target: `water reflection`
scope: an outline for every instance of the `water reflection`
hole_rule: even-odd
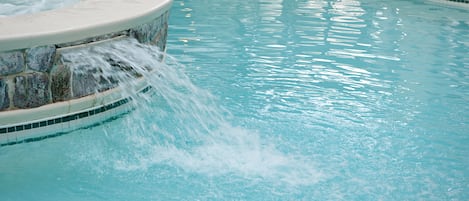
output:
[[[184,36],[184,45],[180,47],[175,42],[172,52],[184,51],[188,61],[197,62],[191,59],[191,55],[202,55],[213,58],[212,62],[198,64],[196,69],[214,71],[215,80],[215,84],[233,80],[224,76],[225,71],[234,72],[236,83],[228,83],[230,94],[227,99],[236,99],[236,96],[245,97],[244,102],[253,107],[259,102],[268,101],[268,105],[262,108],[250,108],[263,116],[268,112],[289,112],[307,113],[324,110],[322,101],[333,102],[331,108],[341,108],[342,104],[355,106],[348,112],[363,111],[386,113],[394,103],[388,102],[389,97],[397,94],[404,96],[417,90],[408,83],[422,83],[410,78],[426,77],[416,69],[410,67],[414,61],[416,67],[424,67],[425,59],[409,61],[420,54],[421,47],[414,41],[421,41],[421,36],[426,34],[413,31],[414,26],[403,20],[401,16],[407,16],[409,11],[403,2],[401,6],[391,5],[384,2],[372,2],[351,0],[337,1],[298,1],[276,0],[277,1],[233,2],[228,6],[215,3],[213,7],[202,8],[211,12],[216,17],[207,19],[194,16],[187,20],[188,33],[179,31],[173,34]],[[450,44],[454,47],[467,48],[467,42],[449,39],[447,44],[430,45],[437,50]],[[468,24],[454,19],[449,23],[455,26],[445,26],[445,33],[453,31],[452,27]],[[401,112],[411,116],[416,107]],[[214,80],[203,76],[200,82],[213,82]],[[185,26],[173,25],[176,30],[183,30]],[[409,104],[421,104],[416,100],[407,100]],[[192,8],[184,7],[182,12],[191,12]],[[437,41],[439,38],[428,38],[427,41]],[[218,30],[210,29],[215,26],[223,28]],[[217,15],[222,12],[233,15]],[[423,13],[419,18],[429,15]],[[456,66],[466,65],[460,62]],[[433,48],[423,48],[427,51]]]

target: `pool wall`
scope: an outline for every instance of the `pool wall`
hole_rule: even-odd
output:
[[[168,26],[169,10],[172,0],[136,0],[131,2],[123,0],[87,0],[70,7],[28,15],[0,18],[0,144],[12,144],[23,141],[42,137],[59,132],[64,132],[95,123],[102,120],[99,116],[113,117],[123,112],[115,112],[121,106],[126,104],[130,98],[121,95],[118,83],[106,78],[93,75],[100,67],[96,66],[86,70],[84,75],[83,70],[63,63],[62,52],[94,45],[103,41],[110,41],[128,37],[136,38],[140,43],[156,45],[161,51],[165,50]],[[134,86],[136,91],[147,91],[146,84],[142,83]],[[119,70],[129,70],[124,66]],[[89,121],[92,116],[95,120]]]

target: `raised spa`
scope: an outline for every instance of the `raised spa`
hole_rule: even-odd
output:
[[[126,111],[129,107],[120,107],[127,104],[129,99],[120,93],[122,86],[107,79],[92,74],[99,71],[100,66],[92,66],[95,70],[86,70],[90,74],[83,73],[83,69],[64,62],[63,53],[72,51],[96,45],[100,43],[129,38],[135,38],[139,43],[157,46],[163,53],[165,49],[169,11],[172,0],[83,0],[66,7],[32,14],[27,14],[0,18],[0,145],[11,144],[45,137],[58,132],[67,132],[114,116]],[[143,81],[131,87],[136,91],[146,91],[147,87]],[[130,70],[123,66],[120,70]],[[108,62],[121,63],[113,60]],[[140,76],[134,76],[137,81]]]

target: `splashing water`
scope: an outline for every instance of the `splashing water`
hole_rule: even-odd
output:
[[[133,97],[133,103],[136,109],[122,120],[123,125],[103,126],[108,140],[92,145],[86,145],[89,151],[82,154],[79,161],[93,163],[97,170],[110,169],[114,171],[132,172],[147,171],[154,166],[167,165],[179,167],[181,170],[213,177],[227,175],[234,175],[253,180],[263,179],[281,185],[304,185],[316,183],[324,176],[320,171],[316,170],[312,160],[304,156],[284,153],[275,147],[274,139],[262,137],[260,133],[243,128],[233,126],[230,122],[230,113],[219,105],[216,98],[209,92],[194,85],[184,71],[184,67],[169,55],[165,55],[165,62],[161,62],[161,53],[155,46],[143,45],[132,39],[124,39],[116,41],[103,43],[98,46],[90,47],[63,53],[63,62],[72,64],[75,68],[79,68],[78,72],[89,73],[89,66],[101,66],[101,72],[92,74],[98,79],[106,78],[108,85],[113,79],[123,86],[130,86],[135,85],[135,79],[129,79],[138,73],[153,89],[151,94],[137,94],[130,90],[123,90],[125,94]],[[123,66],[131,67],[131,71],[116,71],[116,61]],[[129,89],[133,87],[123,87]]]

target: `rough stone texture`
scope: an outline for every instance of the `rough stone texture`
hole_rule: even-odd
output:
[[[148,43],[156,46],[161,50],[159,51],[164,51],[166,47],[167,36],[168,24],[169,12],[165,12],[165,13],[151,22],[152,23],[143,24],[134,28],[129,31],[129,35],[137,39],[141,43]],[[162,54],[159,59],[161,60],[164,58]]]
[[[116,77],[112,75],[104,75],[100,69],[99,71],[96,75],[95,73],[95,78],[97,81],[97,86],[95,87],[99,93],[113,88],[117,87],[119,82],[118,79],[114,78]]]
[[[117,71],[126,72],[127,75],[134,77],[142,77],[143,75],[138,72],[128,63],[118,59],[120,58],[114,58],[110,57],[106,59],[106,60],[110,66],[111,66],[115,73]],[[111,82],[114,80],[117,87],[118,80],[117,80],[110,78],[109,78]]]
[[[99,92],[101,92],[114,88],[118,86],[118,80],[110,76],[106,76],[100,75],[98,79],[98,84],[97,88]]]
[[[22,72],[24,68],[24,56],[22,51],[9,51],[11,52],[6,52],[0,53],[0,76],[3,76],[10,75]]]
[[[117,78],[116,80],[110,75],[105,76],[99,66],[91,66],[87,64],[85,65],[77,65],[73,66],[69,63],[65,63],[63,68],[69,68],[72,75],[71,82],[71,97],[78,98],[93,94],[99,92],[105,91],[109,89],[115,88],[118,84]],[[56,92],[54,93],[60,94],[60,92]]]
[[[4,79],[0,79],[0,111],[4,110],[8,108],[10,104],[9,101],[8,86]]]
[[[33,73],[31,74],[22,75],[14,77],[15,89],[15,93],[13,97],[13,102],[15,107],[20,108],[32,108],[41,106],[46,104],[50,102],[49,89],[48,91],[49,79],[46,73]]]
[[[160,48],[161,51],[165,50],[166,46],[167,36],[167,31],[168,25],[166,22],[161,28],[157,35],[154,38],[152,42],[152,44],[153,44]]]
[[[119,84],[114,73],[102,73],[101,66],[109,64],[112,69],[110,72],[125,72],[124,75],[131,79],[142,76],[129,64],[122,60],[122,58],[114,58],[111,56],[107,58],[104,64],[85,64],[78,62],[80,64],[73,64],[61,55],[66,49],[59,50],[59,48],[67,47],[66,51],[70,51],[74,52],[83,47],[93,47],[93,42],[111,39],[121,36],[135,37],[140,43],[150,44],[159,47],[161,51],[165,51],[167,36],[169,11],[164,13],[149,23],[140,25],[134,28],[71,42],[31,48],[27,49],[4,52],[0,52],[0,111],[23,108],[32,108],[53,102],[65,101],[82,97],[114,88]]]
[[[140,25],[130,30],[129,35],[135,38],[141,43],[151,43],[160,31],[161,33],[162,27],[166,24],[167,27],[167,17],[169,14],[169,12],[165,12],[164,14],[157,18],[152,21],[152,22]]]
[[[51,68],[53,63],[53,59],[55,55],[56,50],[55,46],[51,45],[49,46],[44,46],[32,48],[26,50],[26,63],[29,68],[29,69],[40,72],[46,72],[50,71]]]
[[[27,79],[23,76],[18,76],[14,78],[15,90],[13,97],[14,106],[21,108],[25,108],[25,105],[27,105],[27,96],[28,98],[27,89]]]
[[[99,72],[97,68],[90,66],[86,66],[82,65],[84,66],[74,66],[70,69],[72,69],[72,94],[73,98],[77,98],[86,96],[98,92],[98,79],[94,76]],[[79,69],[81,70],[76,70]]]
[[[154,28],[155,27],[150,24],[144,24],[132,29],[131,28],[130,35],[131,36],[135,38],[141,43],[147,43],[151,41],[153,37],[156,32]]]
[[[70,100],[71,98],[71,71],[69,67],[65,65],[61,64],[58,64],[51,72],[51,87],[52,101],[55,102]]]
[[[167,12],[161,16],[159,20],[156,20],[154,21],[160,24],[154,25],[158,27],[158,32],[154,35],[152,40],[150,44],[155,45],[160,48],[161,51],[164,51],[166,47],[168,24],[168,22],[169,12]]]

